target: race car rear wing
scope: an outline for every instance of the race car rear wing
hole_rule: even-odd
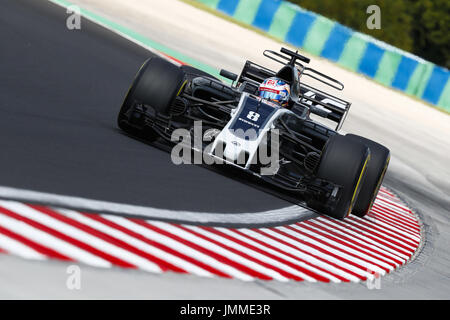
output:
[[[338,131],[342,126],[348,113],[351,103],[332,95],[312,86],[300,81],[300,95],[298,103],[308,106],[313,113],[337,123],[335,130]],[[237,87],[242,85],[252,87],[256,90],[265,79],[275,76],[276,72],[250,61],[246,61],[243,69],[237,81]],[[343,85],[338,81],[319,72],[310,68],[304,68],[302,75],[310,77],[339,90],[343,90]],[[332,82],[339,85],[333,85],[325,81],[321,81],[320,77]],[[281,63],[281,61],[275,60]],[[309,73],[305,71],[311,71]]]

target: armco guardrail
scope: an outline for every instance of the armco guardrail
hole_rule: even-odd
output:
[[[228,15],[241,22],[259,28],[275,38],[291,44],[313,54],[332,60],[347,68],[365,75],[380,83],[395,88],[422,99],[445,110],[450,112],[450,89],[449,70],[433,64],[418,57],[346,27],[334,21],[306,10],[289,2],[280,0],[195,0]]]

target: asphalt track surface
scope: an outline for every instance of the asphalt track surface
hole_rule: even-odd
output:
[[[116,114],[124,95],[138,67],[149,56],[149,52],[85,20],[82,31],[70,31],[64,28],[66,16],[63,9],[43,1],[18,1],[8,0],[3,2],[0,17],[0,36],[2,43],[0,72],[0,120],[2,152],[0,156],[0,164],[3,169],[1,185],[61,194],[178,210],[234,212],[247,212],[281,208],[291,204],[226,177],[197,166],[173,166],[169,154],[131,139],[120,132],[115,125]],[[199,298],[219,298],[235,297],[237,290],[242,298],[261,298],[362,297],[421,297],[448,297],[448,225],[447,199],[430,199],[422,194],[427,192],[389,171],[386,184],[392,187],[421,213],[426,227],[427,243],[418,257],[403,270],[385,278],[382,291],[369,291],[361,285],[345,288],[333,286],[282,286],[275,284],[244,284],[234,281],[205,281],[192,277],[171,275],[165,278],[129,272],[86,270],[85,274],[92,286],[87,293],[60,291],[65,298],[89,297],[119,297],[126,292],[134,292],[136,298],[188,298],[194,295]],[[29,294],[54,296],[54,287],[64,282],[66,268],[61,264],[34,263],[32,273],[27,272],[29,264],[13,257],[1,257],[2,280],[9,292],[6,297],[25,297]],[[146,290],[149,286],[161,288],[156,296]],[[427,216],[430,210],[437,213],[433,216]],[[186,290],[178,290],[180,283]],[[445,225],[437,231],[440,222]],[[57,275],[49,280],[48,274]]]
[[[116,127],[116,117],[125,94],[136,72],[144,60],[152,54],[138,46],[92,23],[83,21],[83,30],[70,32],[65,26],[67,17],[61,8],[43,1],[3,1],[0,16],[0,37],[4,44],[0,53],[1,64],[0,119],[2,152],[0,158],[0,167],[7,169],[2,172],[1,185],[31,190],[167,209],[232,213],[241,212],[255,212],[286,207],[289,203],[223,176],[193,165],[177,166],[171,163],[170,154],[129,138]]]

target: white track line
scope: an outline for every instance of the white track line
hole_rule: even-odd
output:
[[[318,259],[311,255],[307,253],[309,251],[305,250],[302,251],[306,251],[306,253],[298,250],[303,248],[299,246],[297,250],[293,248],[285,245],[262,234],[253,231],[249,229],[240,229],[238,230],[251,237],[267,243],[284,251],[298,257],[303,260],[307,261],[311,264],[326,270],[332,274],[322,272],[316,269],[312,269],[309,265],[302,265],[306,268],[329,279],[334,282],[342,282],[337,278],[332,275],[334,274],[338,275],[351,281],[357,282],[361,280],[360,279],[326,262]]]
[[[184,244],[162,234],[139,225],[125,218],[113,216],[106,216],[107,219],[121,224],[132,230],[141,234],[150,239],[161,243],[173,249],[191,256],[195,259],[212,267],[226,274],[245,281],[252,281],[254,278],[228,265],[223,263],[208,255],[198,251]]]
[[[12,201],[0,201],[0,206],[1,206],[22,216],[35,221],[64,234],[87,244],[95,243],[95,238],[84,232],[49,216],[24,204]],[[103,267],[111,267],[111,263],[95,255],[58,238],[58,240],[68,244],[68,245],[76,247],[79,254],[75,256],[70,252],[57,250],[58,252],[68,256],[71,256],[80,261],[89,265]],[[99,244],[98,248],[103,248]]]
[[[95,229],[101,231],[125,242],[126,243],[152,255],[162,260],[164,260],[189,272],[201,276],[212,277],[211,273],[192,264],[191,263],[148,244],[121,231],[106,225],[98,221],[93,220],[88,217],[77,212],[73,212],[68,215],[74,219]]]
[[[142,269],[146,271],[158,273],[162,271],[158,265],[140,256],[120,247],[113,244],[102,239],[95,237],[97,240],[97,244],[102,243],[102,250],[110,254]],[[83,219],[79,219],[79,213],[71,210],[63,209],[59,209],[58,212],[72,219],[81,223],[89,226],[88,221],[91,220],[87,218]],[[94,229],[101,231],[100,229],[94,227]]]
[[[289,262],[301,268],[317,274],[326,278],[330,278],[319,270],[295,259],[294,259],[287,255],[262,245],[258,243],[240,235],[226,228],[215,228],[218,230],[228,235],[251,245]],[[297,271],[298,275],[302,278],[308,281],[313,282],[317,282],[314,278],[301,271]],[[334,278],[336,282],[340,282],[340,280]]]
[[[217,260],[184,244],[157,232],[144,227],[133,222],[128,219],[116,216],[104,215],[105,218],[121,225],[144,236],[149,239],[163,244],[172,249],[190,256],[196,260],[201,262],[230,276],[247,281],[253,280],[253,278],[232,267]]]
[[[366,277],[370,279],[374,276],[369,273],[369,272],[361,268],[352,265],[344,261],[334,257],[326,253],[324,253],[301,242],[298,240],[305,240],[296,236],[295,233],[289,230],[284,231],[289,234],[300,239],[296,240],[269,229],[264,228],[260,230],[272,236],[290,244],[303,249],[304,250],[321,257],[361,276]],[[357,263],[355,258],[348,258],[343,254],[334,250],[329,250],[322,246],[321,248],[325,249],[331,253],[333,253],[341,257],[351,261]],[[383,272],[385,271],[377,267],[376,266],[377,271]],[[367,269],[370,270],[369,267],[372,265],[366,264]],[[358,263],[358,264],[362,265],[362,263]]]
[[[374,228],[370,228],[377,226],[370,222],[367,221],[367,223],[372,226],[367,226],[355,219],[348,219],[346,223],[353,223],[350,227],[359,228],[364,232],[380,239],[383,240],[382,237],[387,238],[383,241],[390,242],[390,245],[398,247],[401,250],[406,251],[415,250],[416,247],[410,244],[406,243],[406,241],[402,239],[401,235],[394,235],[387,230],[379,231]],[[406,247],[408,248],[403,248],[402,246]],[[392,243],[396,242],[399,244]]]
[[[77,210],[88,211],[99,213],[106,213],[137,216],[150,219],[169,219],[174,221],[178,221],[200,223],[222,223],[250,225],[265,223],[282,223],[286,221],[302,220],[306,216],[315,215],[313,212],[305,208],[294,205],[283,208],[259,212],[249,213],[236,213],[232,214],[224,213],[209,213],[205,212],[201,213],[189,211],[181,211],[164,209],[102,201],[70,196],[60,195],[21,189],[0,186],[0,197],[25,202],[32,202],[43,203],[57,207],[68,208],[76,208]]]
[[[0,233],[0,247],[5,250],[9,253],[19,256],[26,259],[41,260],[46,260],[46,256],[25,245],[18,241]]]
[[[409,224],[407,225],[415,229],[420,229],[420,226],[417,220],[413,219],[409,217],[406,217],[401,214],[396,212],[397,211],[393,211],[385,206],[375,203],[373,207],[373,209],[374,209],[380,212],[385,216],[389,217],[393,219],[396,219],[403,222]]]
[[[395,221],[393,217],[385,215],[377,209],[373,208],[372,207],[372,211],[365,216],[365,218],[374,222],[382,222],[387,224],[393,227],[408,233],[412,236],[421,239],[421,236],[419,231],[415,228],[408,225],[404,222],[400,222],[399,220]]]
[[[205,240],[193,234],[181,229],[176,226],[167,223],[155,221],[151,221],[150,223],[160,228],[183,238],[215,252],[243,265],[251,269],[267,276],[284,282],[289,280],[287,278],[282,276],[278,273],[259,264],[247,259],[242,257],[211,242]]]
[[[337,243],[330,239],[325,237],[320,234],[311,231],[298,225],[292,225],[293,228],[299,230],[304,233],[315,237],[318,239],[331,245],[335,245],[341,248],[344,253],[347,252],[357,256],[359,256],[364,259],[380,265],[388,269],[393,271],[394,267],[382,261],[365,254],[365,253],[347,246],[345,244]],[[326,246],[322,247],[326,248]]]
[[[353,240],[357,242],[363,241],[365,245],[391,257],[401,261],[406,262],[406,258],[399,256],[396,251],[390,248],[378,243],[375,241],[364,236],[363,234],[355,232],[344,227],[339,225],[334,225],[331,223],[327,223],[330,221],[317,219],[313,221],[322,227],[326,228],[344,236],[349,237]]]
[[[350,230],[361,236],[366,235],[368,240],[368,237],[375,238],[371,241],[375,241],[378,244],[384,243],[384,246],[390,248],[397,254],[402,254],[402,256],[406,258],[407,256],[404,252],[408,252],[408,249],[406,249],[397,244],[392,243],[389,239],[382,239],[383,235],[378,234],[380,233],[375,232],[368,227],[362,227],[357,224],[350,224],[354,221],[347,221],[345,220],[337,222],[330,219],[327,221],[334,223],[343,225],[345,228],[345,230]],[[322,219],[322,217],[319,218]]]
[[[386,215],[396,219],[399,220],[403,221],[416,228],[420,228],[420,226],[418,220],[413,216],[408,216],[403,213],[397,208],[392,208],[387,205],[387,204],[383,203],[375,202],[373,206],[373,208],[374,208],[381,211]]]
[[[83,250],[69,243],[31,226],[24,222],[0,214],[0,224],[5,228],[10,230],[47,247],[74,260],[77,260],[90,265],[98,267],[108,267],[110,266],[106,261]]]
[[[415,243],[416,244],[420,242],[420,237],[413,235],[398,228],[394,227],[379,220],[372,218],[365,217],[363,218],[358,217],[354,216],[353,218],[357,221],[363,222],[373,226],[375,226],[390,234],[394,235],[407,241],[411,243]]]
[[[349,246],[354,246],[363,252],[370,254],[379,258],[380,259],[395,265],[395,268],[399,266],[399,264],[391,258],[393,256],[388,255],[389,257],[384,256],[380,253],[384,253],[380,249],[373,246],[369,244],[364,243],[364,247],[365,246],[374,250],[370,250],[362,247],[358,247],[358,243],[353,243],[356,242],[361,242],[356,239],[350,235],[346,235],[338,231],[333,229],[329,229],[322,225],[319,225],[326,230],[318,228],[319,223],[313,221],[317,225],[310,223],[312,224],[307,224],[308,227],[317,231],[325,234],[331,237],[336,238],[341,242],[345,243]],[[351,239],[353,242],[350,241],[346,239]],[[335,234],[331,233],[332,230]],[[383,254],[387,255],[386,253]],[[340,243],[337,244],[340,245]]]
[[[413,218],[415,218],[410,209],[402,205],[396,204],[396,203],[389,200],[381,197],[382,198],[378,198],[375,200],[375,204],[380,205],[382,204],[382,206],[390,210],[395,212],[400,215],[413,221],[416,220]]]
[[[201,228],[194,226],[185,225],[186,228],[188,228],[205,236],[215,240],[225,245],[235,249],[252,257],[279,269],[283,270],[288,273],[303,278],[307,275],[301,273],[285,264],[282,263],[269,257],[241,245],[228,239],[207,231]]]

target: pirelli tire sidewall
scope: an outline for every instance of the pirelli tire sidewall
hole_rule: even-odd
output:
[[[322,179],[330,181],[342,187],[339,199],[334,208],[325,207],[320,205],[315,208],[332,217],[339,219],[345,218],[352,210],[355,203],[364,180],[367,166],[370,160],[370,150],[365,144],[350,138],[338,134],[333,136],[329,139],[324,147],[317,172],[317,176]]]
[[[371,159],[368,165],[366,176],[364,180],[358,197],[351,213],[362,218],[364,216],[369,212],[372,207],[382,183],[390,161],[390,152],[388,148],[378,143],[363,137],[351,134],[345,135],[349,138],[364,144],[370,149],[371,155]]]

